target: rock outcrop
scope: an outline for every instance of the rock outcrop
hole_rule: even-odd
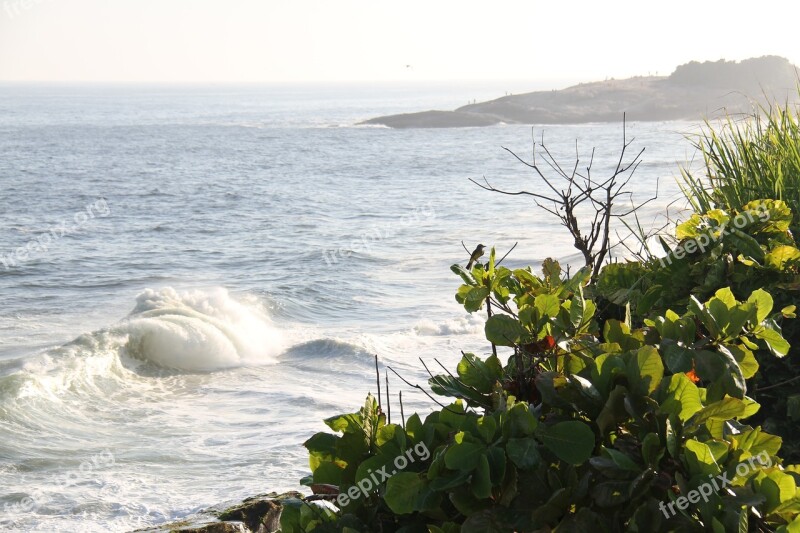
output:
[[[284,501],[288,499],[302,499],[303,495],[296,492],[291,492],[282,494],[272,493],[260,495],[246,499],[239,503],[233,504],[222,504],[205,510],[180,521],[138,530],[133,533],[272,533],[278,530],[280,525],[280,517]]]

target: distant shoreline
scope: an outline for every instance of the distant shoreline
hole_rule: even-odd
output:
[[[488,101],[466,105],[451,111],[433,110],[376,117],[360,123],[398,128],[427,128],[476,127],[500,124],[573,124],[620,121],[624,112],[631,121],[697,120],[723,114],[751,113],[754,106],[767,105],[772,101],[797,102],[797,87],[800,71],[786,59],[774,55],[742,61],[692,62],[680,66],[669,76],[645,76],[578,84],[561,90],[539,91],[507,96]]]

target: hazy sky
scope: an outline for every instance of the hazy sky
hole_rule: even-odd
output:
[[[690,60],[740,59],[768,54],[781,55],[800,64],[800,40],[792,29],[800,18],[800,3],[795,1],[723,2],[671,0],[665,2],[576,0],[563,1],[365,0],[0,0],[0,80],[223,82],[479,80],[527,79],[556,84],[652,73],[667,74],[677,65]]]

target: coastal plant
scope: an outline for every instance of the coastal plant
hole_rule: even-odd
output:
[[[790,229],[793,213],[785,201],[760,199],[752,201],[735,211],[716,209],[703,213],[695,213],[676,227],[673,245],[661,240],[665,255],[661,257],[651,256],[642,260],[607,265],[602,271],[595,288],[596,294],[619,306],[629,308],[634,322],[641,323],[651,315],[662,314],[669,308],[680,310],[688,309],[691,299],[706,299],[721,288],[728,287],[736,298],[745,298],[754,291],[762,288],[774,296],[776,308],[781,309],[772,319],[791,346],[800,346],[800,330],[793,320],[785,320],[783,316],[792,317],[800,298],[800,250]],[[767,352],[755,352],[763,370],[753,378],[753,395],[763,407],[753,419],[785,439],[784,456],[791,461],[800,462],[800,368],[797,349],[791,348],[779,357],[773,357]]]
[[[422,418],[415,414],[404,424],[388,424],[372,397],[359,412],[326,420],[333,433],[319,433],[307,441],[312,475],[305,480],[317,494],[336,502],[375,472],[422,443],[429,452],[427,459],[416,461],[378,483],[369,483],[370,491],[320,518],[307,511],[304,526],[299,504],[281,520],[283,531],[534,531],[538,530],[663,531],[793,531],[800,526],[800,467],[783,464],[779,454],[782,439],[746,422],[760,407],[748,394],[748,383],[760,371],[755,353],[783,354],[788,347],[774,321],[772,298],[764,291],[755,291],[740,301],[726,288],[704,301],[694,299],[685,313],[669,311],[633,328],[630,320],[598,320],[595,303],[585,296],[591,275],[587,268],[565,279],[557,261],[545,260],[541,277],[526,269],[511,270],[495,264],[492,252],[487,263],[468,270],[452,266],[463,282],[455,297],[470,313],[493,306],[484,332],[496,355],[464,354],[454,373],[431,377],[429,385],[434,393],[456,399]]]
[[[796,108],[789,104],[772,106],[767,109],[756,109],[752,115],[742,118],[728,116],[721,124],[706,123],[706,129],[692,141],[703,157],[703,166],[697,171],[682,169],[682,181],[684,193],[695,211],[700,213],[719,208],[729,211],[738,210],[750,202],[763,198],[775,198],[795,207],[800,205],[800,122]],[[790,228],[795,231],[800,227],[795,220]]]

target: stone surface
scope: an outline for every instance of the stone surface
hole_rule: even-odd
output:
[[[229,508],[218,515],[219,520],[228,521],[241,521],[254,533],[270,533],[279,529],[279,524],[282,507],[280,501],[268,496],[258,496],[244,500],[240,505]]]
[[[302,498],[303,494],[296,492],[289,492],[281,494],[272,493],[255,496],[234,504],[220,504],[179,521],[138,530],[133,533],[272,533],[278,530],[283,500],[293,498]]]

